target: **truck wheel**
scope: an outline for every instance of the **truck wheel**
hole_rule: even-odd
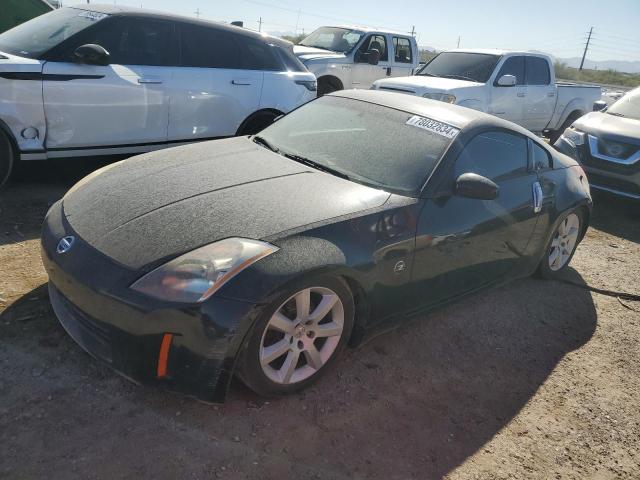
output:
[[[11,141],[7,135],[0,130],[0,188],[7,182],[11,174],[15,158],[14,148]]]
[[[330,77],[323,77],[318,80],[318,97],[343,89],[342,85],[340,84],[338,80]]]
[[[576,111],[577,112],[572,112],[558,130],[553,130],[549,131],[548,135],[549,141],[551,145],[555,144],[556,142],[564,132],[566,128],[570,127],[575,121],[583,115],[582,112]]]

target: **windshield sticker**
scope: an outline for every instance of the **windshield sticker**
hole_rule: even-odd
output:
[[[79,17],[87,18],[94,21],[98,21],[101,20],[107,16],[107,15],[102,13],[90,11],[83,10],[78,14],[78,18]]]
[[[451,139],[455,138],[460,130],[450,125],[427,118],[415,115],[411,117],[406,123],[408,125],[423,129]]]

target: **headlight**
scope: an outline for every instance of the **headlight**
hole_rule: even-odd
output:
[[[585,134],[570,127],[564,130],[564,132],[562,136],[568,143],[575,147],[583,145],[585,142]]]
[[[428,93],[423,95],[423,98],[426,98],[439,101],[445,102],[450,104],[454,104],[456,100],[456,98],[454,95],[442,93]]]
[[[131,285],[132,289],[152,297],[167,301],[190,303],[198,303],[207,299],[237,274],[259,260],[277,251],[277,247],[267,243],[255,240],[240,238],[229,238],[201,247],[183,255],[150,272]]]

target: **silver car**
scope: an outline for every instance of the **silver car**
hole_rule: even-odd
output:
[[[640,200],[640,88],[636,88],[626,94],[610,106],[598,112],[592,112],[576,120],[563,134],[555,144],[557,149],[577,160],[587,172],[591,189],[601,190],[632,199]]]

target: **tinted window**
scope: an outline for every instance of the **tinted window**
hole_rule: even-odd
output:
[[[370,35],[363,43],[356,54],[355,61],[361,63],[368,63],[368,54],[369,50],[373,49],[377,49],[380,53],[380,61],[388,61],[388,50],[385,36],[381,35]]]
[[[457,159],[455,171],[456,177],[464,173],[475,173],[486,177],[494,181],[500,181],[521,174],[527,173],[527,143],[526,138],[503,132],[486,132],[475,137],[470,141]]]
[[[452,141],[448,136],[436,132],[436,128],[431,130],[406,124],[414,115],[409,113],[365,102],[340,97],[324,96],[290,113],[265,129],[259,134],[282,152],[305,157],[319,164],[345,174],[354,181],[377,187],[410,195],[417,194],[427,177]]]
[[[333,27],[320,27],[299,43],[300,45],[345,53],[351,51],[362,37],[362,32],[343,28]]]
[[[548,152],[533,141],[533,164],[536,169],[540,169],[551,168],[552,166],[551,162],[551,158]]]
[[[181,25],[181,65],[187,67],[241,69],[240,51],[233,35],[223,30],[195,25]]]
[[[275,47],[275,50],[285,67],[287,71],[296,72],[305,72],[308,70],[293,53],[282,47]]]
[[[445,52],[436,56],[417,73],[419,75],[461,79],[484,83],[489,79],[500,57],[496,55],[468,53],[460,52]]]
[[[531,85],[546,85],[550,84],[550,72],[548,63],[544,58],[528,56],[530,57],[526,57],[526,84]]]
[[[239,37],[238,39],[242,48],[242,64],[243,68],[251,70],[260,70],[281,71],[285,69],[275,51],[276,47],[255,39],[247,37]]]
[[[79,32],[98,23],[107,17],[107,15],[80,9],[70,8],[62,8],[35,18],[0,35],[0,50],[20,56],[35,58],[50,50]]]
[[[525,57],[519,56],[515,56],[507,59],[502,66],[495,80],[497,86],[497,82],[502,76],[507,74],[515,76],[517,80],[517,85],[523,85],[525,81]]]
[[[408,38],[393,37],[394,52],[395,58],[395,62],[400,63],[413,63],[411,44]]]
[[[606,113],[617,116],[630,118],[631,119],[640,120],[640,88],[636,88],[626,94],[612,105],[608,109]]]

